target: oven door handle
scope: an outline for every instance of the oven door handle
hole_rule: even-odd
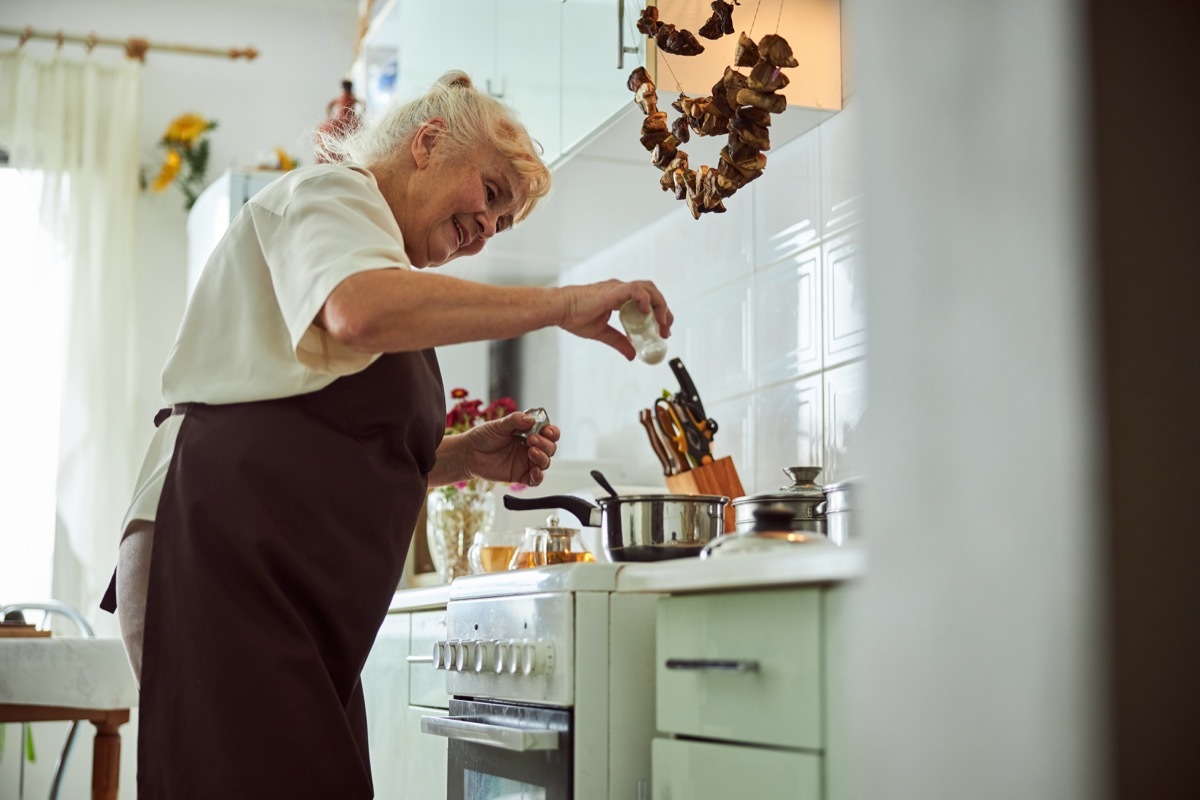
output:
[[[434,716],[422,715],[421,720],[421,732],[512,751],[513,752],[558,750],[560,734],[556,730],[516,728],[480,722],[471,717]]]

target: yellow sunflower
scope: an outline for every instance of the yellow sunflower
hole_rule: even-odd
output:
[[[212,127],[210,121],[194,113],[185,113],[173,120],[168,127],[164,135],[166,141],[177,143],[190,148],[205,131]]]
[[[278,159],[279,165],[278,169],[282,171],[288,171],[296,168],[296,161],[285,151],[279,147],[274,147],[274,151]]]
[[[181,168],[182,160],[178,151],[174,149],[167,149],[164,160],[159,173],[155,179],[151,187],[155,192],[160,192],[166,189],[176,178]]]

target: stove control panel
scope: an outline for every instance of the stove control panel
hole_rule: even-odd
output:
[[[432,656],[434,669],[481,674],[535,675],[552,673],[554,668],[554,642],[538,639],[480,639],[458,640],[439,640],[434,644]]]
[[[433,666],[446,673],[448,691],[453,695],[473,698],[524,701],[571,707],[574,701],[573,660],[575,610],[572,592],[550,593],[504,597],[452,600],[447,607],[447,638],[436,642],[432,650]]]

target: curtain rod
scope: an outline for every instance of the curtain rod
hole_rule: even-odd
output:
[[[61,47],[64,42],[80,43],[85,45],[89,53],[97,45],[124,47],[127,57],[144,62],[146,51],[153,50],[199,55],[227,57],[235,60],[239,58],[253,60],[259,55],[259,51],[253,47],[226,49],[176,44],[152,43],[143,38],[135,37],[120,39],[109,37],[100,37],[93,33],[84,36],[73,34],[64,34],[61,30],[56,32],[40,31],[28,26],[23,29],[0,27],[0,36],[13,36],[19,39],[18,47],[23,46],[29,39],[53,40]]]

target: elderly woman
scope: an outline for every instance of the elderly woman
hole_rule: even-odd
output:
[[[505,107],[474,88],[466,74],[449,72],[426,94],[354,132],[322,136],[318,146],[331,163],[289,172],[249,201],[213,254],[195,290],[163,374],[164,408],[127,516],[115,583],[121,625],[135,673],[140,674],[139,796],[145,798],[369,798],[372,793],[360,672],[399,579],[426,488],[477,477],[538,485],[552,462],[560,432],[550,425],[524,442],[516,436],[535,424],[528,415],[516,414],[444,438],[445,396],[433,347],[469,341],[508,338],[551,325],[605,343],[631,360],[634,347],[609,321],[612,312],[633,299],[668,335],[673,315],[653,283],[639,281],[550,288],[487,286],[422,270],[482,251],[489,239],[525,218],[549,189],[549,174],[528,134]]]

